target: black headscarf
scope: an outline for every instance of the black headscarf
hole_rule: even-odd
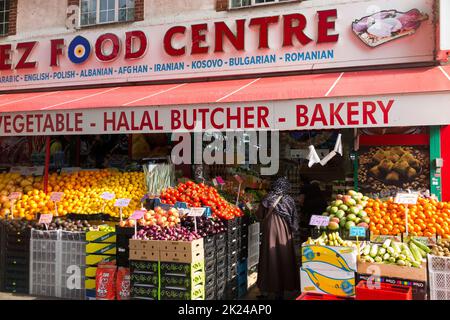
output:
[[[275,207],[273,212],[277,214],[283,218],[287,223],[293,231],[297,231],[299,226],[298,225],[298,219],[296,207],[294,199],[287,193],[290,191],[291,185],[287,177],[281,177],[276,180],[271,186],[271,190],[266,197],[262,200],[262,205],[267,209],[271,208],[278,198],[282,195],[282,198]]]

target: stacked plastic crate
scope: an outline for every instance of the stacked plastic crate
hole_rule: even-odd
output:
[[[430,300],[450,300],[450,259],[449,257],[429,255],[428,256],[429,285],[430,291]]]
[[[160,300],[205,300],[205,264],[203,238],[189,242],[185,241],[162,241],[140,240],[130,239],[131,290],[133,299]]]
[[[129,254],[129,241],[133,236],[135,231],[134,228],[127,228],[116,226],[116,246],[117,252],[116,256],[117,260],[117,267],[130,267]]]
[[[30,259],[30,290],[31,294],[39,296],[54,297],[81,300],[85,298],[84,278],[85,266],[85,234],[81,232],[71,232],[59,230],[48,231],[36,230],[31,230]]]
[[[85,279],[86,299],[96,299],[96,275],[97,267],[100,262],[111,262],[116,260],[116,233],[109,231],[88,231],[86,234],[86,255],[85,264],[86,266]]]
[[[260,225],[257,221],[257,223],[250,224],[248,228],[248,269],[250,269],[254,267],[258,264],[259,260],[260,238]]]
[[[225,299],[225,292],[227,281],[227,271],[226,267],[227,259],[227,233],[220,233],[215,236],[216,256],[216,264],[215,269],[216,275],[215,298],[217,300]]]
[[[215,235],[211,235],[204,238],[204,246],[205,268],[205,300],[216,300],[216,287],[217,283],[216,272],[216,264],[217,260],[215,244],[216,244],[216,240]]]
[[[13,230],[10,224],[4,224],[0,233],[0,245],[2,249],[0,256],[0,275],[2,287],[2,291],[16,293],[20,293],[29,294],[29,268],[30,236],[30,229],[25,229],[21,231]]]
[[[238,286],[237,293],[238,298],[244,297],[247,293],[248,285],[248,241],[249,221],[248,217],[246,215],[240,219],[241,226],[240,229],[240,236],[238,249],[239,249],[237,269]]]

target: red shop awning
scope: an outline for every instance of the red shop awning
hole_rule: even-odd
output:
[[[428,93],[450,91],[450,66],[436,67],[335,73],[232,80],[175,84],[129,86],[106,88],[67,90],[43,92],[0,94],[0,113],[32,111],[41,111],[96,108],[119,108],[123,109],[141,106],[189,105],[223,103],[238,103],[264,101],[305,99],[360,96],[378,96],[398,94]]]

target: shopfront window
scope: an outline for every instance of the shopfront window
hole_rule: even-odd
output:
[[[135,0],[81,0],[81,20],[80,22],[81,26],[85,26],[99,24],[118,22],[132,21],[134,20],[135,4]]]
[[[8,31],[9,23],[9,15],[10,5],[9,0],[0,0],[0,36],[2,36],[7,35]]]
[[[238,8],[254,6],[261,5],[277,3],[286,2],[293,2],[296,0],[231,0],[230,3],[230,8]]]

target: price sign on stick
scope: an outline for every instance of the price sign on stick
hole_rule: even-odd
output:
[[[234,177],[239,184],[242,184],[244,182],[242,178],[243,177],[241,177],[238,175],[234,175]]]
[[[122,199],[117,199],[114,205],[115,207],[119,207],[120,211],[120,221],[122,221],[122,215],[123,207],[127,207],[129,204],[131,200],[132,199],[126,198],[120,198]]]
[[[310,220],[310,224],[311,226],[322,227],[327,227],[329,224],[330,219],[328,216],[312,215]]]
[[[53,214],[41,214],[39,220],[39,224],[43,224],[45,225],[47,230],[48,230],[48,225],[52,222],[53,216]]]
[[[415,193],[397,193],[396,198],[395,196],[394,202],[398,204],[404,204],[405,206],[405,232],[407,236],[409,232],[408,227],[408,222],[409,218],[408,217],[409,209],[409,205],[415,205],[417,202],[419,194]]]
[[[101,198],[104,200],[109,201],[114,199],[115,198],[115,194],[110,192],[104,192],[101,194]]]
[[[194,224],[195,232],[197,232],[197,219],[196,217],[202,216],[204,213],[206,209],[207,208],[201,208],[193,207],[195,208],[190,208],[190,210],[188,214],[188,216],[194,217]]]
[[[19,192],[13,192],[9,194],[8,199],[10,200],[11,212],[11,217],[14,217],[15,205],[15,201],[21,197],[23,195]],[[6,219],[8,219],[8,216],[6,216]]]
[[[146,212],[145,210],[137,210],[133,212],[133,213],[129,218],[129,220],[135,220],[134,229],[135,227],[135,236],[137,233],[137,220],[142,219],[144,216]]]
[[[55,216],[58,216],[58,210],[57,203],[61,201],[61,200],[64,195],[64,193],[62,192],[53,192],[50,197],[50,200],[54,202],[55,206]]]
[[[213,178],[212,181],[214,186],[217,187],[218,185],[218,183],[216,178]]]
[[[360,237],[365,238],[366,234],[366,229],[363,227],[352,226],[351,228],[350,226],[349,235],[351,237]]]

